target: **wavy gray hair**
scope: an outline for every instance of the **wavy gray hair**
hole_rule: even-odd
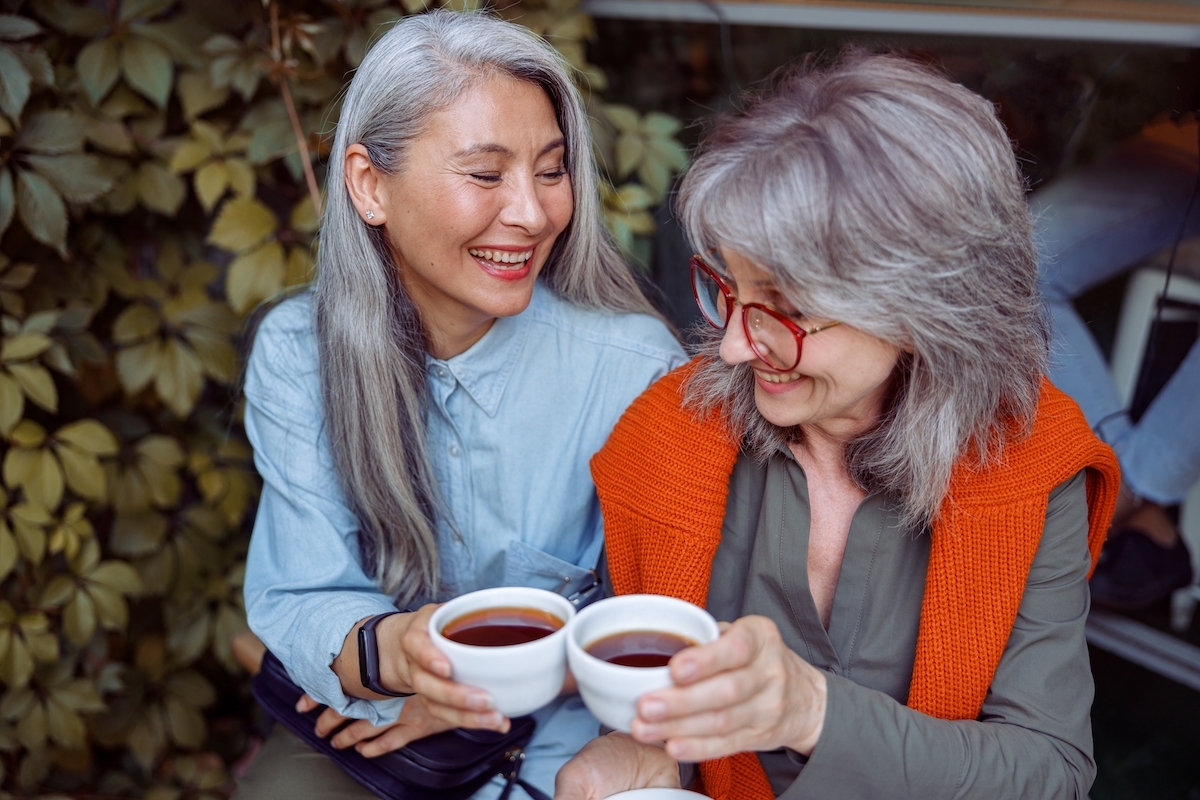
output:
[[[359,540],[364,566],[400,605],[436,592],[439,574],[435,531],[437,514],[449,514],[440,504],[425,441],[427,331],[418,309],[405,291],[382,229],[364,225],[352,204],[344,182],[343,165],[347,146],[361,142],[375,168],[392,175],[403,169],[406,150],[423,133],[431,116],[487,77],[500,74],[543,87],[549,97],[566,141],[566,165],[574,191],[574,215],[552,250],[541,276],[560,296],[580,306],[654,313],[603,227],[587,118],[566,61],[529,30],[485,14],[436,11],[403,19],[373,46],[357,71],[346,93],[327,170],[328,199],[320,232],[315,301],[323,406],[337,474],[360,525]]]
[[[726,248],[746,256],[772,274],[788,300],[815,316],[842,321],[904,349],[881,421],[846,446],[846,468],[863,489],[885,491],[899,499],[904,526],[918,531],[936,519],[955,462],[966,455],[985,465],[996,457],[1007,437],[1031,425],[1048,356],[1047,322],[1035,287],[1036,259],[1023,183],[1006,133],[989,102],[938,73],[895,56],[846,51],[830,68],[805,64],[741,112],[724,116],[710,131],[680,190],[679,211],[688,234],[699,249]],[[721,334],[712,332],[701,349],[710,357],[686,388],[689,406],[726,413],[731,429],[760,459],[802,432],[771,425],[755,409],[753,376],[748,365],[728,366],[717,357]]]

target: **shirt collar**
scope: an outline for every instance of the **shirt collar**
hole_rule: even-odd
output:
[[[544,300],[538,296],[549,290],[537,283],[529,308],[515,316],[497,318],[486,334],[467,351],[441,362],[427,355],[427,364],[442,363],[477,405],[490,417],[495,417],[506,386],[522,356],[531,323],[529,311]]]

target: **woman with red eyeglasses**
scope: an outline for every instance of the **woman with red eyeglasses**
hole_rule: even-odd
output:
[[[705,606],[724,624],[718,641],[682,650],[669,663],[675,687],[642,696],[631,732],[598,737],[559,772],[557,800],[590,800],[631,788],[685,785],[717,798],[1086,798],[1095,774],[1089,716],[1093,690],[1083,629],[1090,602],[1087,582],[1115,504],[1120,475],[1112,452],[1092,434],[1075,404],[1046,381],[1047,326],[1036,288],[1036,259],[1023,185],[1007,136],[990,103],[940,75],[899,58],[851,53],[827,69],[803,68],[740,113],[725,116],[710,131],[680,191],[679,216],[701,253],[690,262],[695,296],[712,332],[694,362],[660,380],[631,406],[591,464],[604,515],[608,571],[615,593],[668,593]]]

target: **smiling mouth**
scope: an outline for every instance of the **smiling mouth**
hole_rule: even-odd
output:
[[[793,382],[798,380],[802,377],[800,373],[795,371],[788,373],[769,373],[758,370],[754,370],[756,377],[768,383],[781,384]]]
[[[468,251],[473,257],[485,262],[491,267],[498,270],[518,270],[524,268],[533,255],[533,249],[521,251],[507,251],[471,248]]]

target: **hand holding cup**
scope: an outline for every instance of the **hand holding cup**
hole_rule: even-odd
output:
[[[825,713],[826,675],[792,652],[783,642],[776,624],[765,616],[748,616],[724,626],[720,639],[682,652],[673,658],[669,668],[675,685],[643,696],[638,703],[637,717],[632,724],[633,739],[643,742],[666,741],[666,753],[681,761],[701,761],[745,751],[764,751],[786,746],[808,756],[821,735]]]
[[[383,619],[376,628],[380,665],[381,683],[395,691],[411,691],[419,694],[427,712],[449,727],[483,728],[504,731],[508,728],[507,720],[493,709],[491,699],[487,692],[451,679],[451,666],[447,658],[433,643],[428,632],[428,620],[441,606],[431,603],[414,612],[396,614]]]
[[[636,701],[645,693],[672,686],[672,675],[668,663],[677,651],[717,639],[719,631],[716,621],[704,610],[688,602],[671,597],[639,594],[608,598],[592,604],[578,614],[569,627],[567,638],[568,662],[578,684],[580,693],[589,710],[603,723],[619,731],[629,732],[634,719]]]
[[[444,678],[452,678],[454,684],[485,691],[495,713],[508,717],[528,714],[552,701],[559,694],[566,675],[565,628],[575,614],[574,606],[562,596],[545,590],[523,587],[501,587],[473,592],[443,604],[429,618],[425,634],[448,668]],[[422,693],[419,683],[413,687]]]

